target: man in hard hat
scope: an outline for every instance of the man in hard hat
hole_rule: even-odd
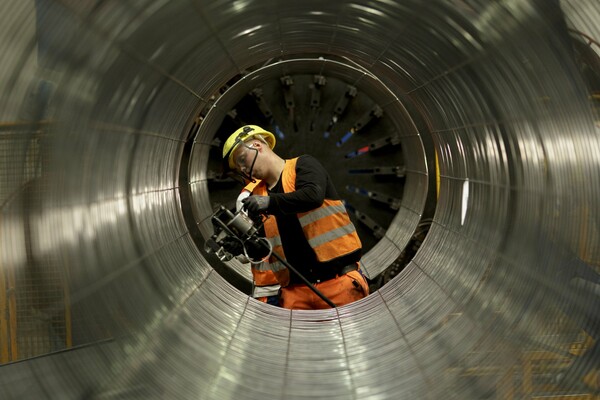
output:
[[[277,155],[273,150],[276,140],[273,134],[256,125],[246,125],[235,131],[226,141],[223,148],[223,157],[231,169],[243,176],[248,184],[245,189],[252,194],[242,200],[244,208],[252,215],[262,215],[265,234],[272,246],[272,251],[289,264],[328,299],[337,306],[344,305],[368,295],[368,283],[359,269],[359,263],[362,253],[362,246],[356,230],[349,217],[326,170],[316,159],[308,154],[286,160]],[[252,270],[271,272],[281,286],[281,307],[292,309],[318,309],[331,307],[305,284],[302,278],[288,268],[272,255]]]

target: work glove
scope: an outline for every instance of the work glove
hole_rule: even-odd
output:
[[[249,214],[262,214],[266,212],[268,208],[270,200],[269,196],[258,196],[254,195],[246,198],[242,200],[243,205],[243,209],[247,210]]]

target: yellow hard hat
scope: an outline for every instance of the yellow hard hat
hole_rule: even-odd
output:
[[[223,159],[228,158],[228,164],[231,169],[235,169],[235,164],[233,161],[233,154],[238,145],[248,140],[257,135],[261,135],[272,150],[275,146],[277,140],[273,134],[256,125],[246,125],[236,130],[231,136],[230,134],[223,147]]]

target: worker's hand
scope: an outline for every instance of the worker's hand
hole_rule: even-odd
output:
[[[247,210],[249,214],[262,214],[266,212],[268,208],[270,200],[269,196],[258,196],[254,195],[246,198],[242,200],[243,205],[243,209]]]

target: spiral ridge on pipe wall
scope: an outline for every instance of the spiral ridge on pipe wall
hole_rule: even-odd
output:
[[[306,398],[357,399],[520,398],[598,395],[600,260],[599,188],[600,5],[594,0],[553,0],[345,1],[327,2],[155,0],[134,1],[8,0],[0,8],[0,202],[0,394],[2,398],[162,398],[205,399]],[[230,110],[225,99],[281,67],[281,75],[296,65],[301,73],[317,71],[358,87],[389,116],[407,171],[397,212],[364,261],[372,279],[400,256],[426,214],[426,200],[434,195],[436,205],[427,236],[413,258],[397,276],[365,299],[332,310],[292,311],[260,303],[230,284],[201,246],[217,194],[208,190],[210,153],[219,123]],[[317,141],[316,135],[304,131],[307,141]],[[356,134],[355,144],[368,140]]]

